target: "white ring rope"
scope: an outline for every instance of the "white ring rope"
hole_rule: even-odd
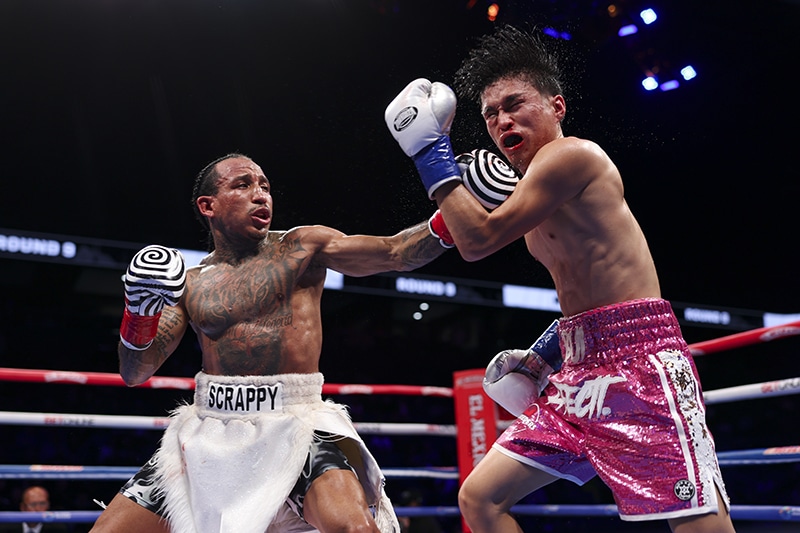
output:
[[[79,479],[83,480],[100,479],[129,479],[140,467],[64,465],[36,465],[0,465],[0,479]],[[716,453],[721,466],[768,464],[800,462],[800,446],[790,446],[723,452]],[[391,467],[382,469],[385,476],[392,478],[414,478],[459,479],[458,467]]]
[[[165,429],[169,423],[169,419],[164,417],[113,415],[20,412],[0,411],[0,425],[68,426],[106,428],[139,429]],[[734,401],[795,394],[800,393],[800,377],[733,387],[704,392],[704,397],[707,405]],[[439,425],[419,423],[355,423],[356,429],[363,434],[406,435],[431,435],[456,436],[455,425]]]
[[[130,416],[126,415],[75,414],[57,413],[18,412],[0,411],[0,425],[57,426],[63,426],[93,428],[142,429],[155,429],[164,430],[169,424],[169,417]],[[358,432],[363,434],[400,435],[425,435],[456,436],[456,430],[455,425],[442,425],[418,423],[353,423]]]
[[[63,479],[86,480],[127,480],[138,471],[140,467],[60,465],[0,465],[0,479]],[[396,467],[380,469],[387,478],[420,478],[443,479],[458,479],[459,474],[456,467]]]
[[[735,401],[796,394],[800,393],[800,377],[796,377],[773,381],[744,385],[704,392],[704,400],[707,405]]]

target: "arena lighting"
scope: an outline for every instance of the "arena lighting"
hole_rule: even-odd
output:
[[[187,268],[194,266],[199,265],[201,260],[208,255],[208,252],[200,251],[196,250],[182,249],[178,250],[183,254],[184,258]]]
[[[686,65],[688,66],[681,68],[680,72],[684,80],[690,80],[696,77],[697,75],[696,71],[695,70],[691,65]]]
[[[640,17],[646,25],[652,24],[657,19],[657,15],[653,9],[649,8],[640,12]]]
[[[499,12],[499,5],[495,3],[493,3],[488,7],[487,12],[487,19],[493,23],[496,19]]]
[[[344,275],[336,271],[328,269],[326,275],[324,285],[324,289],[338,290],[342,290],[344,287]]]
[[[503,302],[504,306],[557,312],[561,311],[556,291],[553,289],[519,286],[506,284],[502,286]]]
[[[800,314],[785,314],[767,313],[763,313],[763,319],[764,327],[771,327],[781,325],[800,320]]]
[[[638,33],[638,28],[634,23],[622,25],[618,31],[618,37],[624,37]],[[651,25],[657,18],[656,12],[651,9],[642,10],[639,15],[645,25]],[[614,9],[612,16],[616,16],[617,12]]]
[[[547,27],[543,29],[543,33],[551,37],[559,39],[567,40],[571,40],[572,37],[570,33],[566,32],[562,32],[552,28]]]
[[[676,80],[670,80],[659,85],[659,89],[662,91],[668,91],[676,89],[680,86],[679,82]]]
[[[676,89],[680,87],[680,83],[677,79],[673,79],[660,83],[655,76],[648,76],[642,80],[642,85],[646,91],[651,91],[658,89],[664,92]],[[697,73],[691,65],[684,67],[680,70],[681,77],[686,81],[694,79],[697,75]]]
[[[641,81],[643,90],[667,92],[680,88],[682,83],[695,78],[698,74],[691,65],[686,65],[678,71],[677,66],[673,66],[671,61],[657,50],[648,40],[652,36],[647,28],[655,23],[660,18],[655,9],[648,7],[641,7],[638,11],[638,22],[635,11],[628,12],[624,4],[620,6],[610,3],[606,8],[608,16],[616,21],[611,23],[610,34],[616,33],[618,37],[622,38],[646,77]],[[556,30],[545,30],[548,35],[557,36]],[[653,28],[657,32],[659,28]]]

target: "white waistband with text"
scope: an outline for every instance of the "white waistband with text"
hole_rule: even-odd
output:
[[[283,410],[283,383],[278,383],[271,385],[245,385],[223,384],[211,382],[208,387],[207,407],[218,411],[234,413],[261,413],[278,412]]]

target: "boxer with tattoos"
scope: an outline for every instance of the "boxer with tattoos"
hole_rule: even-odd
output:
[[[131,531],[211,532],[318,531],[400,531],[392,506],[385,494],[382,472],[356,432],[343,406],[320,398],[324,376],[319,372],[322,338],[320,302],[327,268],[354,277],[389,271],[409,271],[427,264],[447,250],[425,221],[391,236],[347,235],[329,227],[315,225],[272,231],[273,207],[270,182],[258,164],[242,154],[229,154],[210,163],[197,177],[192,200],[197,216],[209,231],[213,250],[196,266],[185,270],[180,252],[150,245],[134,257],[125,279],[126,304],[119,347],[120,373],[129,386],[139,385],[151,377],[178,346],[189,326],[195,331],[202,351],[202,370],[196,374],[195,402],[176,408],[156,454],[117,494],[95,524],[92,533]]]

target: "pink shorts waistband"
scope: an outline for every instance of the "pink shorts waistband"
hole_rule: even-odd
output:
[[[656,353],[663,350],[677,350],[688,354],[688,349],[676,317],[669,302],[662,299],[639,299],[597,308],[560,320],[558,327],[562,353],[565,363],[578,364],[584,362],[612,361],[645,353]]]

